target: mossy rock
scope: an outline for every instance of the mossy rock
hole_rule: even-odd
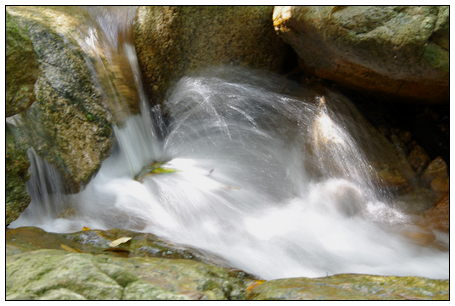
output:
[[[97,86],[88,63],[90,59],[79,46],[76,40],[77,35],[77,29],[84,26],[83,18],[78,16],[84,12],[76,9],[72,14],[64,9],[60,10],[50,7],[18,7],[8,6],[7,11],[20,26],[27,29],[27,33],[33,45],[35,55],[40,65],[38,78],[34,86],[36,100],[26,111],[21,113],[21,126],[30,144],[38,155],[58,168],[64,179],[66,192],[79,192],[81,185],[86,185],[94,174],[99,170],[102,161],[108,156],[113,145],[113,134],[110,117],[104,104],[102,94]]]
[[[31,199],[26,190],[26,183],[30,178],[30,174],[29,170],[30,164],[27,154],[28,147],[25,141],[21,136],[17,128],[13,124],[6,123],[5,130],[6,137],[5,140],[6,149],[5,170],[6,178],[5,176],[6,206],[5,212],[6,214],[6,225],[17,219],[22,212],[27,208],[31,200]]]
[[[242,280],[230,277],[224,269],[199,262],[181,259],[143,258],[126,258],[70,252],[59,250],[44,249],[7,256],[6,271],[7,284],[6,289],[6,299],[10,300],[25,299],[78,299],[101,300],[180,300],[203,299],[221,300],[232,299],[242,299],[245,295],[246,286]]]
[[[9,117],[21,112],[28,108],[35,101],[34,92],[34,85],[38,77],[39,65],[35,55],[32,43],[27,35],[28,28],[21,28],[12,16],[6,10],[6,56],[5,61],[6,65],[5,69],[6,75],[5,83],[6,95],[6,116]]]
[[[268,281],[252,289],[248,295],[248,299],[253,300],[449,300],[449,280],[438,280],[419,277],[378,276],[372,275],[342,274],[327,277],[319,278],[303,278],[281,279]]]

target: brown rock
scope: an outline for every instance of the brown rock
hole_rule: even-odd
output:
[[[138,8],[134,29],[134,37],[139,64],[150,96],[160,104],[170,84],[185,74],[190,73],[200,68],[217,65],[239,65],[279,72],[283,65],[287,47],[275,33],[271,21],[274,7],[250,6],[164,6],[154,7],[149,6]]]
[[[417,145],[415,145],[412,150],[408,153],[407,159],[412,167],[416,172],[419,176],[422,173],[431,160],[426,151],[421,146]]]
[[[449,47],[447,43],[449,35],[449,12],[447,6],[341,6],[334,10],[332,6],[276,6],[274,12],[273,19],[275,30],[285,41],[291,45],[306,65],[312,68],[318,77],[331,80],[356,90],[373,93],[378,93],[401,102],[405,101],[422,104],[448,103],[449,99]]]
[[[450,196],[448,191],[439,201],[435,206],[423,214],[424,219],[424,223],[427,228],[441,231],[449,233],[450,229]]]
[[[428,185],[430,184],[432,180],[439,177],[440,178],[448,178],[447,165],[444,160],[440,157],[437,157],[437,158],[430,162],[421,177],[424,183]]]
[[[438,200],[445,194],[450,191],[450,185],[449,178],[445,178],[437,177],[431,181],[431,189],[433,192],[435,196],[436,200]]]

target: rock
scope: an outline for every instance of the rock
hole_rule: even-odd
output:
[[[6,271],[6,299],[64,299],[68,298],[77,299],[102,300],[136,300],[145,299],[168,300],[211,299],[220,300],[244,298],[245,286],[241,280],[230,277],[224,269],[199,262],[184,259],[138,258],[126,258],[78,253],[72,253],[62,250],[54,250],[44,249],[7,256]]]
[[[428,185],[436,178],[448,178],[447,164],[445,162],[441,157],[437,157],[437,158],[430,162],[421,177],[422,181],[426,184]]]
[[[8,229],[5,234],[6,240],[6,251],[8,255],[37,250],[42,249],[54,249],[61,250],[63,245],[78,252],[89,253],[94,255],[105,254],[122,257],[153,257],[173,259],[191,259],[226,267],[230,267],[222,260],[207,252],[202,253],[191,248],[171,243],[152,234],[136,232],[122,229],[111,229],[106,231],[98,230],[84,230],[79,232],[62,234],[45,232],[44,230],[34,227],[19,227],[21,228]],[[130,241],[114,248],[110,247],[110,243],[121,237],[133,237]],[[243,272],[244,276],[254,277]]]
[[[242,271],[220,267],[195,258],[191,259],[181,252],[184,248],[173,245],[151,234],[142,233],[119,229],[112,229],[108,231],[89,230],[68,234],[48,233],[33,226],[6,230],[6,271],[6,300],[119,300],[152,300],[207,299],[218,300],[273,299],[448,299],[448,280],[431,280],[420,277],[403,277],[343,274],[322,278],[297,278],[266,281],[260,280]],[[121,247],[131,250],[130,253],[123,252],[103,251],[112,241],[124,236],[133,237]],[[168,248],[166,252],[144,252],[146,248]],[[192,250],[186,249],[187,254],[194,254]]]
[[[6,97],[6,116],[9,117],[21,112],[28,108],[35,101],[34,92],[34,85],[37,79],[39,66],[35,56],[33,46],[30,40],[27,36],[27,28],[24,30],[19,26],[11,15],[6,10],[6,55],[5,59],[6,67],[5,81]]]
[[[27,154],[27,150],[28,146],[14,125],[6,123],[5,128],[5,144],[6,148],[5,171],[6,176],[5,180],[6,206],[5,210],[6,216],[5,222],[8,224],[17,219],[22,212],[27,208],[31,200],[26,189],[26,183],[30,178],[29,168],[30,164]]]
[[[395,207],[403,211],[407,214],[417,214],[427,210],[435,205],[434,197],[433,193],[429,190],[425,188],[419,187],[421,188],[415,188],[404,193],[399,195],[394,202]]]
[[[434,207],[427,211],[423,215],[423,223],[426,228],[438,230],[446,233],[450,233],[450,196],[448,191],[438,202]]]
[[[306,65],[311,68],[318,77],[334,81],[342,85],[359,91],[380,94],[387,98],[421,104],[440,104],[449,102],[449,27],[449,8],[445,6],[340,6],[336,8],[329,6],[276,6],[273,16],[274,28],[282,39],[290,44]]]
[[[315,140],[305,159],[305,167],[310,174],[316,177],[324,176],[329,177],[340,177],[358,180],[361,173],[370,173],[372,185],[368,188],[378,188],[386,192],[401,193],[411,190],[416,186],[416,175],[407,161],[387,138],[372,126],[350,101],[342,95],[334,91],[327,90],[324,94],[327,107],[330,111],[331,119],[348,132],[350,136],[341,141],[333,137],[324,137],[324,120],[316,120],[314,131]],[[354,156],[358,159],[356,167],[349,166],[346,162],[345,156]],[[322,106],[318,106],[318,112],[322,111]],[[387,132],[383,129],[383,133]]]
[[[436,200],[438,200],[445,194],[450,191],[450,183],[449,178],[447,178],[437,177],[431,181],[430,187],[433,192],[435,196]]]
[[[422,174],[427,165],[429,164],[431,160],[424,148],[423,148],[419,145],[415,145],[409,153],[407,157],[407,159],[412,167],[416,172],[418,175]]]
[[[24,131],[36,153],[58,168],[62,174],[66,185],[66,192],[77,192],[82,184],[87,184],[90,179],[99,169],[104,158],[108,155],[113,144],[111,122],[100,93],[96,87],[87,63],[87,56],[78,45],[73,35],[77,35],[77,31],[80,21],[70,13],[49,7],[17,7],[9,6],[7,10],[21,27],[26,29],[35,49],[35,53],[40,65],[39,75],[34,87],[36,100],[27,110],[25,114],[21,113],[21,127]]]
[[[405,145],[396,134],[392,133],[390,136],[390,138],[398,153],[404,157],[406,157],[407,150]]]
[[[273,7],[247,6],[167,6],[154,7],[138,7],[134,28],[134,39],[139,63],[149,95],[156,103],[161,103],[170,85],[184,75],[204,67],[223,65],[239,65],[279,72],[282,68],[286,54],[287,46],[276,36],[271,22]]]
[[[340,274],[327,277],[319,278],[303,278],[281,279],[268,281],[252,289],[246,297],[250,300],[449,300],[449,280],[437,280],[420,277],[414,277],[410,276],[406,277],[347,274]]]
[[[417,114],[416,116],[414,133],[413,134],[418,143],[424,148],[429,155],[432,160],[439,156],[447,163],[447,166],[449,166],[450,158],[450,139],[448,135],[441,131],[435,122],[426,114]]]
[[[106,98],[105,100],[114,119],[117,125],[122,125],[124,121],[129,115],[140,113],[140,108],[139,104],[140,98],[139,92],[135,80],[139,77],[139,71],[135,71],[132,66],[136,66],[137,62],[130,57],[134,50],[134,45],[132,32],[133,22],[136,10],[134,6],[128,7],[102,6],[94,6],[85,8],[91,17],[85,21],[92,27],[86,28],[82,28],[84,37],[97,37],[92,44],[84,45],[84,51],[88,53],[92,60],[96,74],[99,79],[99,84]]]

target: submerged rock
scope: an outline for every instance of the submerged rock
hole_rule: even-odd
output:
[[[26,183],[30,178],[30,174],[29,170],[30,164],[27,154],[28,146],[14,125],[6,123],[5,128],[5,143],[6,149],[5,170],[5,190],[6,196],[5,219],[6,225],[17,219],[22,212],[27,208],[31,200],[26,188]]]
[[[40,66],[39,73],[34,89],[36,101],[25,113],[21,113],[21,123],[31,145],[35,149],[36,153],[58,168],[64,177],[66,191],[77,192],[82,184],[87,184],[90,179],[99,168],[103,159],[108,155],[112,146],[112,132],[111,123],[99,91],[95,85],[89,68],[87,64],[88,57],[81,49],[72,35],[76,35],[78,27],[82,23],[76,17],[84,12],[76,10],[72,13],[50,7],[15,7],[9,6],[7,10],[18,24],[23,28],[27,28],[27,33],[32,42],[35,54]]]
[[[28,108],[35,101],[34,92],[34,85],[37,79],[39,66],[34,51],[33,46],[27,35],[28,28],[22,29],[11,15],[6,11],[6,55],[5,59],[6,69],[5,79],[6,99],[6,116],[9,117],[21,112]]]
[[[273,7],[249,6],[164,6],[157,7],[147,6],[138,8],[134,29],[134,38],[139,62],[148,92],[153,100],[162,103],[167,90],[171,84],[185,74],[191,73],[199,68],[222,65],[239,65],[279,72],[282,68],[287,47],[275,34],[272,24],[272,17]]]
[[[291,45],[307,66],[311,68],[318,77],[331,80],[350,88],[371,93],[380,93],[387,97],[400,101],[404,100],[428,104],[445,103],[449,102],[449,6],[338,6],[277,6],[274,11],[273,20],[276,31],[284,40]]]

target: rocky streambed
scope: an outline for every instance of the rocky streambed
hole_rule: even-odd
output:
[[[13,300],[449,300],[449,280],[438,280],[412,276],[406,277],[351,274],[341,274],[318,278],[293,278],[269,280],[262,280],[248,273],[228,267],[217,258],[182,246],[178,246],[150,234],[114,229],[106,231],[86,229],[80,232],[69,234],[48,233],[33,226],[6,230],[6,300]],[[131,237],[131,239],[114,247],[109,246],[120,237]]]
[[[64,193],[75,193],[92,179],[111,152],[115,142],[113,124],[123,124],[126,108],[136,114],[138,94],[132,80],[134,76],[128,62],[128,49],[110,47],[104,50],[86,48],[90,41],[82,39],[81,32],[89,32],[87,11],[76,7],[8,7],[6,12],[6,190],[6,300],[298,300],[302,299],[353,300],[449,300],[449,281],[410,276],[406,277],[350,274],[329,275],[321,278],[297,278],[266,280],[232,268],[216,256],[165,241],[151,234],[118,229],[104,231],[86,228],[71,234],[56,234],[32,227],[9,229],[8,224],[18,218],[31,201],[25,185],[30,179],[28,148],[54,166],[65,182]],[[358,99],[356,105],[373,125],[371,138],[381,138],[381,154],[393,155],[408,171],[403,174],[386,162],[373,164],[379,178],[375,183],[380,187],[394,191],[402,210],[415,215],[416,231],[404,233],[418,245],[440,248],[435,232],[449,232],[449,62],[449,6],[432,6],[244,7],[159,7],[138,7],[134,24],[119,34],[118,42],[134,45],[146,91],[152,104],[161,104],[169,87],[182,76],[212,65],[244,66],[277,72],[317,91],[324,87],[338,90],[344,94],[363,95],[369,99]],[[395,116],[396,126],[370,114],[379,105],[373,97],[391,105],[383,117]],[[126,242],[111,246],[113,242],[126,237]],[[21,132],[18,122],[25,123],[26,130]],[[112,103],[125,100],[125,104]],[[362,129],[370,128],[366,122]]]

